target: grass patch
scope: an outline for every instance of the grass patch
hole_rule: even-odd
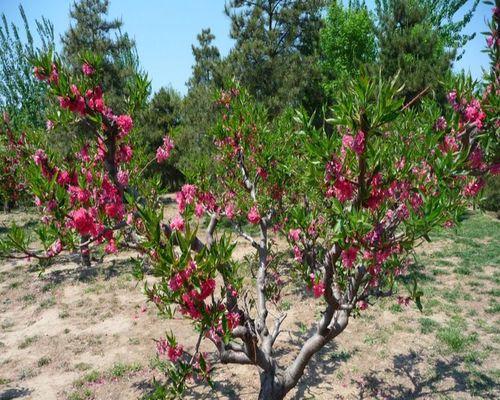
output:
[[[38,367],[42,367],[50,364],[52,360],[48,357],[43,357],[39,359],[37,363]]]
[[[428,334],[433,332],[439,327],[439,323],[430,318],[423,317],[419,319],[420,327],[420,332],[423,334]]]
[[[34,335],[34,336],[27,337],[19,344],[18,348],[20,349],[24,349],[30,346],[39,340],[39,336],[38,335]]]
[[[456,320],[450,322],[447,326],[439,328],[437,332],[437,337],[446,347],[446,349],[454,352],[459,353],[464,351],[470,348],[470,346],[478,341],[477,334],[474,333],[469,335],[464,332],[464,328],[463,324],[458,322]]]

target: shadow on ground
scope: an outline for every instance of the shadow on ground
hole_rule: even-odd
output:
[[[476,371],[463,371],[463,365],[464,361],[462,357],[453,356],[448,360],[436,360],[433,370],[422,373],[418,366],[425,361],[422,356],[410,350],[409,354],[400,354],[393,357],[393,368],[389,369],[384,372],[373,372],[364,375],[361,381],[352,381],[359,387],[359,399],[372,399],[376,397],[387,399],[402,399],[406,400],[434,398],[438,395],[449,396],[453,397],[460,393],[469,393],[482,398],[495,398],[496,384],[492,378],[483,373]],[[410,388],[397,383],[391,378],[380,378],[384,373],[400,377],[408,380],[412,383]]]
[[[0,391],[0,400],[10,400],[22,398],[28,396],[31,392],[31,390],[24,388],[12,388],[4,391]]]

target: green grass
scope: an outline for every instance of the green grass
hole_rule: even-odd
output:
[[[430,318],[423,317],[419,319],[420,327],[420,332],[423,334],[428,334],[433,332],[439,327],[439,323]]]
[[[463,322],[456,319],[451,321],[445,326],[438,329],[436,336],[446,347],[446,350],[451,351],[458,353],[464,352],[464,351],[469,349],[471,345],[476,343],[478,341],[478,337],[476,333],[468,334],[464,332],[465,326]]]
[[[34,335],[34,336],[27,337],[19,344],[18,348],[20,349],[24,349],[30,346],[39,340],[39,336],[38,335]]]

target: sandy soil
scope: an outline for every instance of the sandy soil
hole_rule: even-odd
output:
[[[3,262],[0,266],[0,399],[41,399],[96,399],[123,400],[139,398],[150,390],[152,378],[163,378],[150,364],[155,354],[154,340],[170,329],[188,345],[194,345],[196,338],[188,323],[180,319],[168,320],[160,319],[151,304],[146,304],[141,287],[132,277],[125,256],[106,261],[91,272],[82,270],[71,256],[50,267],[41,275],[27,262]],[[465,316],[467,331],[474,331],[475,321],[484,319],[486,326],[474,351],[488,353],[481,358],[481,366],[471,371],[467,363],[468,352],[456,354],[445,350],[434,334],[421,334],[421,319],[425,316],[413,307],[398,309],[394,300],[387,300],[365,312],[360,318],[353,319],[344,333],[315,357],[297,388],[287,398],[292,399],[445,399],[492,398],[500,395],[497,381],[473,391],[468,382],[476,378],[470,374],[481,374],[482,380],[492,379],[485,371],[499,371],[498,315],[485,314],[485,299],[477,295],[458,304],[468,311]],[[284,302],[291,305],[276,347],[282,366],[287,364],[308,332],[306,328],[320,309],[320,303],[309,297],[300,298],[290,291],[285,295]],[[202,387],[193,389],[188,398],[255,399],[257,394],[258,372],[250,367],[232,366],[217,366],[215,378],[218,383],[214,392]],[[435,276],[437,286],[453,289],[464,278],[449,274]],[[441,325],[450,320],[446,305],[432,310],[432,314],[426,316]],[[428,254],[440,250],[445,243],[435,243],[422,249]],[[490,281],[483,280],[483,292],[499,288]],[[499,272],[496,264],[482,271],[492,277]],[[85,378],[94,370],[100,378],[88,383]],[[247,245],[239,253],[241,257],[252,248]]]

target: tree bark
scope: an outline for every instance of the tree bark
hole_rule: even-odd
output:
[[[81,264],[83,267],[90,268],[91,266],[91,262],[90,251],[88,245],[85,245],[80,248],[81,260]],[[81,239],[81,243],[85,243],[89,240],[89,236],[83,236]]]
[[[260,377],[261,385],[258,400],[283,400],[287,392],[286,392],[283,380],[276,376],[275,370],[271,371],[265,371],[261,372]]]
[[[4,199],[3,210],[5,214],[10,213],[11,209],[10,204],[8,199]]]

